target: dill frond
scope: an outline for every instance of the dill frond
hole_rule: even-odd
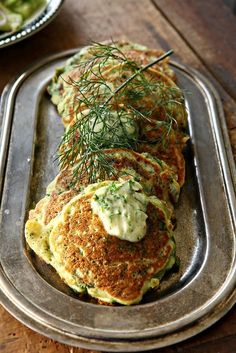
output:
[[[90,50],[90,57],[78,65],[80,75],[78,81],[70,77],[67,83],[72,86],[75,93],[74,106],[74,119],[66,130],[58,149],[60,165],[62,169],[69,167],[73,168],[73,173],[75,182],[85,177],[89,184],[116,174],[104,155],[103,150],[109,148],[127,148],[135,150],[142,134],[145,137],[145,125],[152,124],[158,128],[158,124],[165,127],[166,135],[179,125],[172,113],[175,108],[183,105],[183,97],[179,88],[164,83],[160,80],[155,80],[149,72],[149,69],[173,53],[173,51],[169,51],[160,57],[144,66],[140,67],[136,62],[129,60],[123,52],[113,43],[111,45],[96,43]],[[108,76],[117,78],[116,85],[108,80]],[[140,133],[140,129],[144,129],[144,132]],[[165,139],[165,134],[162,134],[163,140]],[[113,71],[119,67],[119,71]]]

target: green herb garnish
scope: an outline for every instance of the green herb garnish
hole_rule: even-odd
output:
[[[142,67],[135,62],[128,59],[122,51],[113,44],[109,45],[96,43],[91,49],[93,55],[87,61],[82,61],[78,68],[81,73],[78,82],[70,78],[68,83],[74,88],[76,96],[74,109],[75,113],[75,118],[73,122],[66,130],[58,149],[61,168],[73,167],[74,183],[78,182],[82,178],[86,178],[89,184],[99,180],[103,180],[115,175],[115,170],[107,160],[103,149],[112,148],[126,148],[136,150],[138,143],[142,142],[139,132],[140,126],[144,121],[154,124],[158,129],[160,125],[163,131],[162,137],[168,134],[177,123],[171,112],[173,104],[184,104],[181,92],[177,87],[169,86],[144,74],[147,70],[173,53],[172,49],[152,62]],[[116,88],[105,78],[106,70],[112,70],[113,65],[119,65],[120,70],[121,84]],[[160,110],[166,117],[162,120],[152,119],[153,112]],[[145,97],[151,99],[151,107],[145,107]]]

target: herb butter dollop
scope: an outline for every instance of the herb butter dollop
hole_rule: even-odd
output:
[[[146,233],[146,222],[147,216],[146,211],[148,200],[147,196],[142,191],[142,186],[137,182],[132,179],[128,180],[121,180],[112,182],[98,189],[94,194],[91,201],[91,205],[93,213],[98,215],[105,229],[109,235],[115,236],[123,240],[126,240],[132,242],[136,242],[142,239]]]
[[[134,115],[129,112],[125,110],[120,108],[119,111],[105,111],[100,115],[95,114],[97,113],[92,114],[89,109],[81,112],[79,116],[80,119],[84,119],[84,125],[89,131],[93,131],[96,135],[96,138],[101,139],[105,145],[109,145],[111,147],[119,142],[124,135],[132,141],[136,141],[138,138],[138,125],[136,119],[134,119]],[[89,116],[89,118],[86,122],[86,116]]]

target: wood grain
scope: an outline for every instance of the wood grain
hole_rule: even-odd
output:
[[[78,1],[67,0],[58,16],[50,25],[34,36],[18,44],[0,51],[0,92],[7,82],[12,79],[29,64],[46,55],[86,44],[91,40],[101,41],[112,38],[128,38],[132,41],[143,43],[151,47],[174,48],[178,60],[194,67],[207,76],[216,87],[220,94],[224,107],[231,141],[236,157],[236,111],[234,79],[235,81],[235,47],[228,48],[235,27],[230,16],[228,25],[224,22],[227,18],[221,15],[219,10],[211,9],[217,1],[169,0],[138,0],[82,0]],[[70,347],[57,343],[30,330],[9,315],[4,309],[0,307],[0,353],[7,353],[17,352],[22,353],[84,353],[89,351]],[[224,318],[207,330],[193,338],[179,344],[156,351],[163,353],[201,353],[235,353],[236,321],[236,310],[232,309]],[[219,16],[220,27],[225,29],[223,34],[208,18],[207,12]],[[202,4],[207,4],[205,14],[201,8]],[[207,55],[202,55],[203,49],[207,51]],[[221,0],[217,0],[218,6],[222,5]],[[226,53],[232,57],[225,59]]]
[[[54,341],[34,332],[20,323],[1,307],[0,308],[0,316],[1,320],[0,327],[0,352],[3,353],[55,353],[101,353],[97,351],[87,350],[68,346]],[[152,352],[161,353],[215,353],[235,353],[234,347],[236,335],[236,310],[233,309],[222,319],[210,328],[193,338],[181,343],[157,350],[153,350]],[[217,346],[222,348],[215,351],[214,350]],[[227,342],[227,345],[223,345]]]
[[[197,1],[193,0],[153,0],[158,9],[167,20],[176,30],[179,34],[216,79],[232,97],[236,100],[236,67],[235,63],[236,59],[236,20],[235,16],[228,6],[221,0],[210,0],[206,1],[200,0]]]
[[[236,112],[235,108],[236,92],[236,21],[236,17],[227,5],[221,0],[210,0],[206,1],[202,0],[194,1],[196,0],[153,0],[154,4],[160,13],[172,27],[190,50],[195,54],[195,59],[192,64],[187,56],[187,63],[190,63],[208,76],[219,92],[223,102],[227,122],[234,156],[236,159]],[[182,54],[181,56],[185,62],[186,61]]]
[[[0,325],[0,353],[56,353],[99,353],[96,351],[83,349],[71,347],[54,341],[35,332],[25,326],[19,322],[3,309],[3,307],[0,307],[0,316],[1,320]]]

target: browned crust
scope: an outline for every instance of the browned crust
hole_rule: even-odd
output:
[[[145,183],[148,183],[152,185],[151,191],[146,193],[151,194],[158,196],[161,199],[167,200],[172,197],[167,191],[171,181],[177,178],[175,172],[171,168],[167,166],[163,169],[159,166],[158,162],[155,163],[151,161],[145,156],[132,150],[126,149],[105,149],[104,153],[108,162],[113,166],[117,173],[114,177],[111,177],[111,179],[117,179],[121,176],[125,169],[130,168],[140,175],[140,183],[145,186]],[[73,177],[73,173],[71,168],[68,168],[60,172],[59,176],[57,177],[56,188],[57,192],[66,191],[71,188],[71,184]],[[78,190],[82,187],[80,186],[85,186],[89,183],[85,177],[84,179],[80,180],[80,182],[73,187]],[[150,167],[151,172],[147,171]]]
[[[82,106],[79,102],[81,97],[78,88],[71,82],[78,82],[80,78],[81,74],[81,68],[77,67],[68,72],[64,73],[63,79],[60,79],[61,84],[60,93],[63,100],[65,95],[69,86],[73,93],[69,96],[65,102],[68,107],[68,116],[63,116],[63,120],[66,125],[73,123],[73,120],[77,114],[87,108],[83,103]],[[118,87],[129,77],[133,75],[134,71],[128,64],[119,63],[113,66],[107,65],[101,69],[101,74],[103,79],[108,83],[112,83],[116,89]],[[177,87],[170,77],[165,74],[165,70],[159,71],[162,66],[157,66],[154,68],[149,68],[143,73],[147,80],[148,81],[157,82],[161,82],[168,87]],[[155,104],[155,97],[153,93],[152,97],[148,96],[144,97],[143,96],[139,102],[131,102],[135,109],[142,106],[146,109],[152,109]],[[130,98],[123,95],[113,100],[114,108],[115,110],[118,104],[124,104],[128,106],[130,105]],[[97,76],[91,74],[89,78],[91,81],[97,82]],[[98,101],[104,99],[103,94],[97,96]],[[85,95],[87,96],[91,95],[91,91],[87,91]],[[134,78],[133,83],[137,82],[138,84],[139,80]],[[160,111],[159,107],[157,110]]]
[[[74,209],[73,215],[66,214],[63,222],[58,225],[57,232],[53,231],[53,236],[57,247],[63,250],[61,255],[67,271],[74,273],[78,268],[84,283],[88,286],[94,287],[108,292],[113,297],[125,301],[132,301],[139,297],[145,281],[149,280],[166,264],[173,249],[169,241],[168,233],[159,229],[161,215],[158,215],[156,208],[150,203],[147,208],[148,220],[148,228],[145,237],[140,241],[136,243],[131,243],[107,234],[101,222],[98,217],[92,213],[90,203],[91,195],[87,195],[73,203]],[[83,255],[80,250],[82,248]]]
[[[70,191],[59,194],[56,192],[54,190],[50,196],[49,200],[44,209],[45,218],[44,219],[44,223],[47,225],[51,220],[57,216],[57,215],[68,202],[76,195],[76,191],[74,190],[70,190]]]

